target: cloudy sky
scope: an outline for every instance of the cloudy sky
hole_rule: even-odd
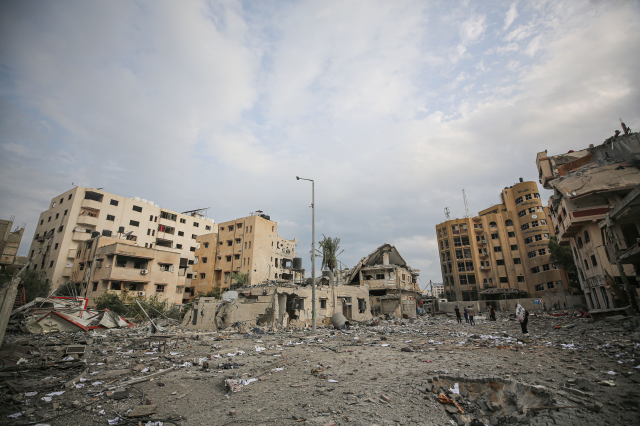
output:
[[[307,268],[311,238],[311,183],[295,180],[296,175],[316,180],[316,233],[341,238],[342,260],[349,267],[384,242],[394,244],[412,267],[420,269],[422,287],[431,280],[441,282],[434,226],[444,220],[443,209],[449,207],[453,216],[463,216],[462,187],[466,192],[472,213],[497,202],[500,190],[519,179],[536,180],[535,153],[547,149],[551,155],[600,143],[619,128],[619,116],[634,130],[640,129],[640,3],[636,1],[401,1],[148,1],[90,2],[20,0],[0,2],[0,219],[14,215],[28,226],[19,252],[26,255],[39,213],[47,208],[50,199],[76,185],[101,188],[125,196],[141,196],[176,212],[210,206],[209,215],[219,223],[262,209],[279,223],[280,236],[297,239]]]

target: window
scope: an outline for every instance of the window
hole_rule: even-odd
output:
[[[551,269],[549,264],[545,264],[543,265],[542,266],[542,270],[545,271],[549,271]]]
[[[578,248],[582,249],[583,247],[583,242],[581,237],[578,237],[577,241],[578,243]]]
[[[147,235],[151,235],[151,229],[148,229]]]
[[[590,238],[589,234],[587,230],[585,230],[584,233],[584,241],[585,243],[589,243],[590,242]],[[57,216],[56,217],[57,219]]]
[[[320,309],[326,309],[327,305],[327,300],[325,299],[320,299]]]
[[[504,260],[502,259],[498,259],[497,261],[496,259],[496,264],[500,266],[504,266],[505,264]]]
[[[489,223],[490,228],[497,228],[497,226],[496,222],[493,222],[493,221]]]
[[[582,260],[584,261],[585,269],[588,270],[589,270],[589,264],[588,264],[586,259]]]
[[[56,213],[55,218],[56,219],[60,218],[59,217],[59,213]]]
[[[153,221],[153,217],[155,216],[151,215],[150,214],[150,219],[148,220]]]
[[[207,263],[208,259],[207,257],[203,257],[202,259],[202,263]]]
[[[536,257],[536,251],[534,250],[535,251],[528,252],[528,257],[531,258],[532,258]]]
[[[142,212],[142,207],[134,205],[132,209],[134,211],[138,212]]]
[[[72,195],[71,193],[68,197],[68,200],[71,200],[72,196]]]
[[[545,219],[541,219],[540,222],[541,225],[547,225],[547,221]]]
[[[235,226],[231,225],[227,227],[229,228],[228,229],[230,232],[233,231],[234,227]]]
[[[164,211],[161,211],[160,217],[163,219],[169,220],[172,221],[176,221],[177,219],[177,214],[172,213]]]
[[[95,291],[93,292],[97,291],[98,287],[98,282],[94,282],[93,285],[92,291]]]
[[[514,263],[515,264],[520,264],[522,263],[520,258],[515,258],[513,259]]]
[[[41,220],[40,223],[40,225],[43,225],[43,220]]]
[[[546,254],[546,249],[540,249],[539,251],[538,249],[538,254],[541,255],[541,256]]]
[[[195,240],[197,237],[197,235],[196,234],[192,234],[191,238]]]
[[[590,258],[592,263],[594,267],[598,266],[598,263],[597,263],[595,255],[591,255]]]
[[[196,248],[194,247],[190,247],[190,251],[193,252],[197,251],[196,250]]]
[[[139,227],[139,222],[137,221],[130,220],[129,224],[132,226]]]
[[[205,279],[206,274],[204,273],[200,273],[200,279]]]
[[[553,289],[554,287],[554,282],[547,282],[547,288],[549,289]]]
[[[531,237],[527,237],[529,238],[525,238],[525,244],[529,244],[533,242],[533,238]]]
[[[539,222],[536,220],[534,221],[533,221],[530,223],[531,227],[537,227],[539,226]]]
[[[502,252],[501,246],[497,246],[495,247],[494,248],[494,252]]]
[[[184,288],[183,286],[179,286],[177,287],[176,288],[176,293],[179,294],[183,293]]]
[[[235,244],[241,244],[241,240],[240,238],[236,238],[235,242],[237,243]]]
[[[516,205],[521,203],[523,202],[523,198],[521,197],[517,198],[515,201]]]
[[[235,254],[234,257],[235,260],[239,260],[240,258],[240,254]]]
[[[164,293],[166,285],[162,284],[156,284],[156,293]]]
[[[513,221],[509,219],[508,218],[505,222],[505,226],[513,226]]]
[[[249,234],[250,233],[252,233],[252,226],[250,226]]]
[[[116,282],[112,281],[111,284],[111,290],[121,290],[121,282]]]
[[[501,283],[509,283],[508,277],[499,277],[500,284]]]
[[[526,209],[521,211],[518,214],[519,217],[522,217],[526,215],[527,214],[527,210]]]
[[[173,272],[174,270],[174,266],[171,264],[159,264],[159,270],[163,272]]]
[[[537,234],[539,235],[535,235],[535,241],[541,241],[543,239],[541,234]]]
[[[178,249],[182,249],[183,248],[182,244],[176,244],[176,248]]]
[[[514,251],[518,250],[518,246],[516,245],[511,245],[510,247],[512,251]]]
[[[178,231],[178,236],[184,236],[184,232],[182,231]]]
[[[528,224],[524,224],[520,226],[522,227],[521,228],[523,231],[529,229],[530,225]]]
[[[491,233],[491,238],[495,240],[495,239],[499,239],[499,235],[497,233],[493,233],[492,235]]]
[[[539,284],[535,286],[535,290],[538,291],[544,291],[544,284]]]
[[[231,240],[227,240],[227,244],[228,246],[232,246],[233,245],[233,241]]]
[[[184,218],[180,218],[179,222],[183,224],[186,224],[186,219]]]
[[[543,235],[542,233],[543,239],[548,239],[546,240],[550,239],[550,234],[548,233],[544,233]]]
[[[209,243],[207,242],[204,243],[204,247],[205,249],[209,248]]]
[[[231,262],[231,256],[229,255],[226,256],[226,261],[229,262]]]
[[[525,200],[531,200],[533,198],[532,195],[533,194],[526,194],[525,196]]]
[[[511,238],[515,238],[516,234],[515,236],[515,232],[511,231],[508,232],[508,237]]]
[[[109,221],[115,221],[115,216],[113,215],[107,215],[106,220]]]
[[[525,277],[523,276],[518,276],[517,279],[518,282],[525,282]]]
[[[197,222],[193,222],[193,226],[195,227],[199,227],[199,223]]]
[[[540,272],[540,268],[537,266],[533,268],[531,268],[532,275],[533,274],[535,274]]]
[[[51,221],[51,217],[49,217],[48,220],[49,223]]]
[[[117,206],[118,206],[119,202],[118,200],[112,199],[110,201],[110,205]]]
[[[540,197],[539,193],[535,193],[533,194],[534,198],[539,199]]]
[[[56,202],[54,202],[53,201],[52,208],[56,206]]]
[[[205,228],[208,232],[209,231],[211,230],[211,226],[210,225],[206,225]]]

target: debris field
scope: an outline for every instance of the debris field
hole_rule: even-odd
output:
[[[82,425],[119,424],[166,425],[297,425],[393,425],[397,424],[446,425],[638,425],[640,396],[640,329],[637,317],[618,316],[600,320],[532,314],[529,323],[530,334],[523,337],[518,320],[506,316],[494,322],[476,316],[476,325],[460,324],[448,315],[422,316],[414,320],[380,319],[341,330],[320,326],[314,335],[309,329],[271,330],[260,328],[230,328],[215,332],[195,332],[166,321],[159,334],[149,334],[150,327],[117,328],[32,335],[8,333],[0,355],[4,362],[0,377],[0,425]]]

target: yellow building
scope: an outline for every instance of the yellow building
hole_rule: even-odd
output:
[[[567,275],[549,260],[549,238],[555,234],[548,216],[548,208],[543,206],[536,182],[523,182],[521,178],[519,183],[504,189],[501,194],[502,203],[480,211],[476,217],[449,220],[436,226],[445,297],[450,301],[497,300],[507,298],[525,298],[564,294],[568,287]]]
[[[219,224],[219,230],[217,234],[202,235],[196,239],[198,245],[195,254],[197,262],[194,266],[193,280],[195,292],[207,292],[215,288],[229,288],[232,281],[231,277],[234,272],[249,273],[248,285],[254,285],[271,280],[287,280],[299,283],[304,279],[304,272],[301,267],[301,260],[297,258],[295,266],[297,239],[289,240],[279,237],[277,230],[277,223],[260,212],[256,214]]]

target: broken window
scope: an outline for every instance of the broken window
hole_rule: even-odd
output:
[[[499,277],[500,284],[501,283],[509,283],[508,277]]]
[[[469,238],[468,236],[463,236],[462,239],[462,245],[464,246],[468,246],[470,245]]]
[[[176,221],[177,219],[177,214],[170,213],[165,211],[161,211],[160,217],[163,219],[164,219],[172,221]]]
[[[176,244],[176,248],[178,249],[182,249],[183,248],[182,244]]]
[[[518,282],[525,282],[525,277],[523,276],[518,276],[517,279]]]
[[[512,251],[517,251],[518,249],[517,245],[511,245],[510,247]]]
[[[231,225],[229,227],[228,225],[228,230],[231,231],[233,231],[234,227],[235,226]]]
[[[193,222],[193,226],[195,227],[199,227],[199,223],[197,222]]]
[[[539,222],[536,220],[534,221],[533,221],[530,223],[531,227],[537,227],[539,226]]]
[[[535,290],[538,291],[543,291],[544,289],[544,284],[539,284],[535,286]]]
[[[540,272],[540,268],[538,266],[531,268],[532,275],[533,274],[535,274]]]
[[[511,231],[508,232],[508,237],[511,238],[515,238],[516,234],[515,236],[515,232]]]
[[[541,241],[543,238],[541,234],[537,234],[539,235],[535,235],[535,241]]]
[[[551,269],[549,264],[545,264],[543,265],[542,266],[542,270],[545,271],[549,271]]]
[[[200,279],[205,279],[206,275],[205,273],[200,273]]]
[[[111,290],[121,290],[121,282],[117,282],[113,281],[111,283]]]
[[[518,214],[519,217],[522,217],[526,215],[527,214],[527,210],[525,209],[526,210],[521,210]]]
[[[156,284],[156,293],[164,293],[165,291],[166,285],[162,284]]]
[[[526,194],[525,196],[525,200],[531,200],[532,198],[532,194]]]
[[[204,264],[208,262],[208,258],[207,257],[203,257],[202,259],[202,263]]]
[[[546,253],[546,249],[539,249],[538,252],[539,255],[545,255]]]
[[[467,276],[465,275],[460,275],[459,279],[460,281],[460,285],[467,285]]]
[[[160,271],[165,272],[174,272],[174,265],[171,264],[161,263],[160,262],[159,267]]]
[[[163,232],[174,235],[173,234],[175,233],[175,228],[173,227],[168,226],[164,225],[158,225],[158,230],[159,232]]]
[[[497,233],[493,233],[492,235],[491,233],[491,238],[495,240],[495,239],[499,239],[499,234]]]
[[[228,246],[232,246],[233,245],[233,241],[231,240],[227,240],[227,244]]]
[[[517,198],[515,201],[516,205],[521,203],[523,202],[523,198],[521,197]]]
[[[531,258],[536,257],[536,252],[535,250],[533,251],[528,252],[528,257]]]
[[[365,313],[366,309],[366,300],[363,298],[358,298],[358,305],[359,313]]]
[[[595,267],[599,264],[597,263],[595,255],[591,255],[590,258],[593,265]]]
[[[92,200],[98,202],[102,202],[103,198],[103,194],[91,191],[87,191],[86,190],[84,199]]]
[[[207,242],[204,243],[204,248],[207,249],[209,248],[209,243]]]
[[[547,288],[549,289],[553,289],[555,287],[554,282],[547,282]]]
[[[380,273],[376,274],[376,280],[384,280],[385,278],[384,273]]]
[[[531,237],[527,237],[529,238],[525,238],[524,242],[526,243],[524,244],[529,244],[533,242],[533,238]]]
[[[231,256],[229,255],[226,256],[226,261],[229,262],[231,262]]]
[[[505,261],[502,259],[497,259],[496,262],[496,264],[500,266],[504,266],[505,265]]]
[[[520,226],[522,227],[521,228],[523,231],[529,229],[530,225],[528,224],[524,224]]]
[[[240,238],[236,238],[236,244],[241,244],[241,239]]]
[[[494,248],[494,252],[502,252],[502,250],[501,246],[495,246]]]

